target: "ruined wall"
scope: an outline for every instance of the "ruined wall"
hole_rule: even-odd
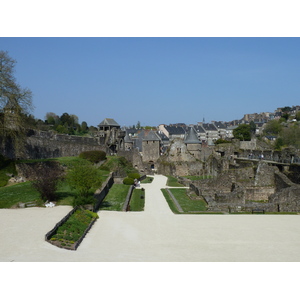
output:
[[[98,138],[92,138],[86,137],[74,136],[63,134],[56,134],[50,131],[31,131],[28,135],[26,141],[25,150],[22,155],[14,154],[11,149],[11,153],[6,153],[6,156],[14,158],[29,159],[37,159],[52,158],[70,156],[78,156],[81,152],[85,151],[94,150],[101,150],[106,152],[106,148],[104,145],[100,145],[100,142]],[[2,154],[4,150],[2,147]]]

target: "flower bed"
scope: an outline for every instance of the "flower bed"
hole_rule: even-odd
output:
[[[79,245],[89,230],[97,219],[98,218],[98,214],[91,211],[78,208],[69,217],[66,221],[59,226],[51,236],[48,236],[47,241],[56,246],[67,249],[72,250],[76,250]]]

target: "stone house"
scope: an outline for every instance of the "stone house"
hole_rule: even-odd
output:
[[[184,139],[186,134],[186,131],[184,127],[186,125],[167,125],[169,126],[163,124],[159,125],[159,131],[160,131],[166,135],[170,140],[175,140],[173,139],[179,138]]]

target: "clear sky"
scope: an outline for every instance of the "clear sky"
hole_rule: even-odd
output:
[[[0,42],[0,50],[8,51],[9,55],[17,60],[16,77],[21,86],[30,88],[33,92],[34,116],[43,120],[47,112],[53,112],[59,115],[65,112],[77,115],[80,122],[85,121],[90,125],[96,126],[105,118],[114,118],[121,126],[125,125],[130,126],[140,121],[142,125],[155,125],[182,122],[188,124],[194,124],[200,121],[228,121],[241,118],[247,113],[274,111],[277,107],[299,105],[300,80],[300,38],[164,38],[106,38],[102,37],[82,38],[9,38],[1,37]]]

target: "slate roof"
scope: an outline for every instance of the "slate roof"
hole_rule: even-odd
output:
[[[205,133],[205,131],[202,126],[198,125],[196,126],[194,126],[194,127],[198,134],[199,133]]]
[[[202,143],[198,140],[196,130],[192,127],[190,127],[188,131],[188,133],[185,139],[184,143],[187,144],[198,144]]]
[[[114,119],[110,118],[106,118],[97,126],[116,126],[120,127],[120,126]]]
[[[149,131],[147,134],[147,132],[143,132],[145,133],[143,140],[150,141],[159,141],[161,140],[157,134],[153,131]]]
[[[222,122],[214,122],[215,127],[217,127],[219,129],[226,129],[227,128],[225,124]]]
[[[205,130],[208,131],[217,131],[217,129],[213,124],[205,123],[202,125]]]
[[[169,133],[171,135],[181,135],[186,133],[183,127],[179,126],[165,126],[165,128]]]

